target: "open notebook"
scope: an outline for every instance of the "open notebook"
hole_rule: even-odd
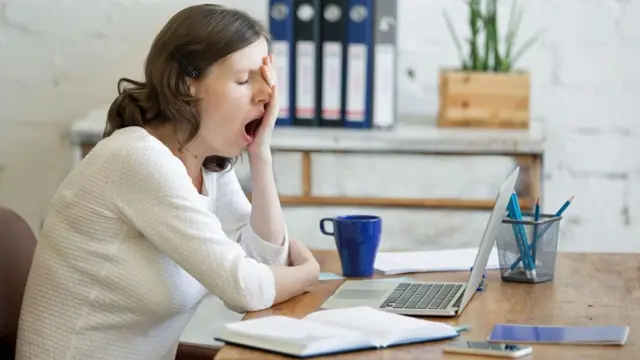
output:
[[[448,324],[389,313],[369,307],[357,307],[315,311],[301,319],[276,315],[227,324],[221,331],[216,340],[231,344],[239,345],[297,357],[307,357],[386,347],[419,342],[433,341],[458,337],[458,331]]]

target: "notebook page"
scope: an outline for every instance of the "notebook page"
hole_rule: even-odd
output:
[[[379,345],[385,346],[397,341],[410,338],[436,338],[457,335],[456,329],[447,324],[436,322],[390,313],[364,306],[350,308],[323,310],[317,311],[306,316],[305,319],[311,321],[332,326],[336,326],[348,329],[352,329],[367,334],[371,341]]]
[[[476,248],[451,249],[445,250],[423,251],[389,252],[381,252],[377,254],[374,267],[377,271],[391,275],[404,273],[421,272],[454,271],[468,271],[473,266],[478,250],[477,246]],[[499,263],[497,250],[494,246],[490,255],[487,265],[487,269],[495,269],[499,268]]]
[[[352,330],[344,329],[326,324],[305,321],[295,318],[276,315],[227,324],[224,326],[233,332],[267,339],[282,340],[291,342],[308,344],[320,340],[339,337],[362,337],[362,334]]]

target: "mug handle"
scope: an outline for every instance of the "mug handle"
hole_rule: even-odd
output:
[[[324,218],[322,219],[321,219],[319,224],[320,228],[320,230],[323,234],[331,236],[334,236],[335,226],[335,222],[333,218]],[[334,228],[330,233],[325,227],[327,222],[331,222],[334,227]]]

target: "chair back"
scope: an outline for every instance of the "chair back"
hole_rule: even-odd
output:
[[[36,237],[26,221],[13,210],[0,206],[0,356],[14,353],[20,312],[23,296],[36,244]]]

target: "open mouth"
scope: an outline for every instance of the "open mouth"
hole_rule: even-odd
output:
[[[245,133],[250,139],[254,139],[263,119],[261,118],[256,118],[247,123],[244,128],[245,132]]]

